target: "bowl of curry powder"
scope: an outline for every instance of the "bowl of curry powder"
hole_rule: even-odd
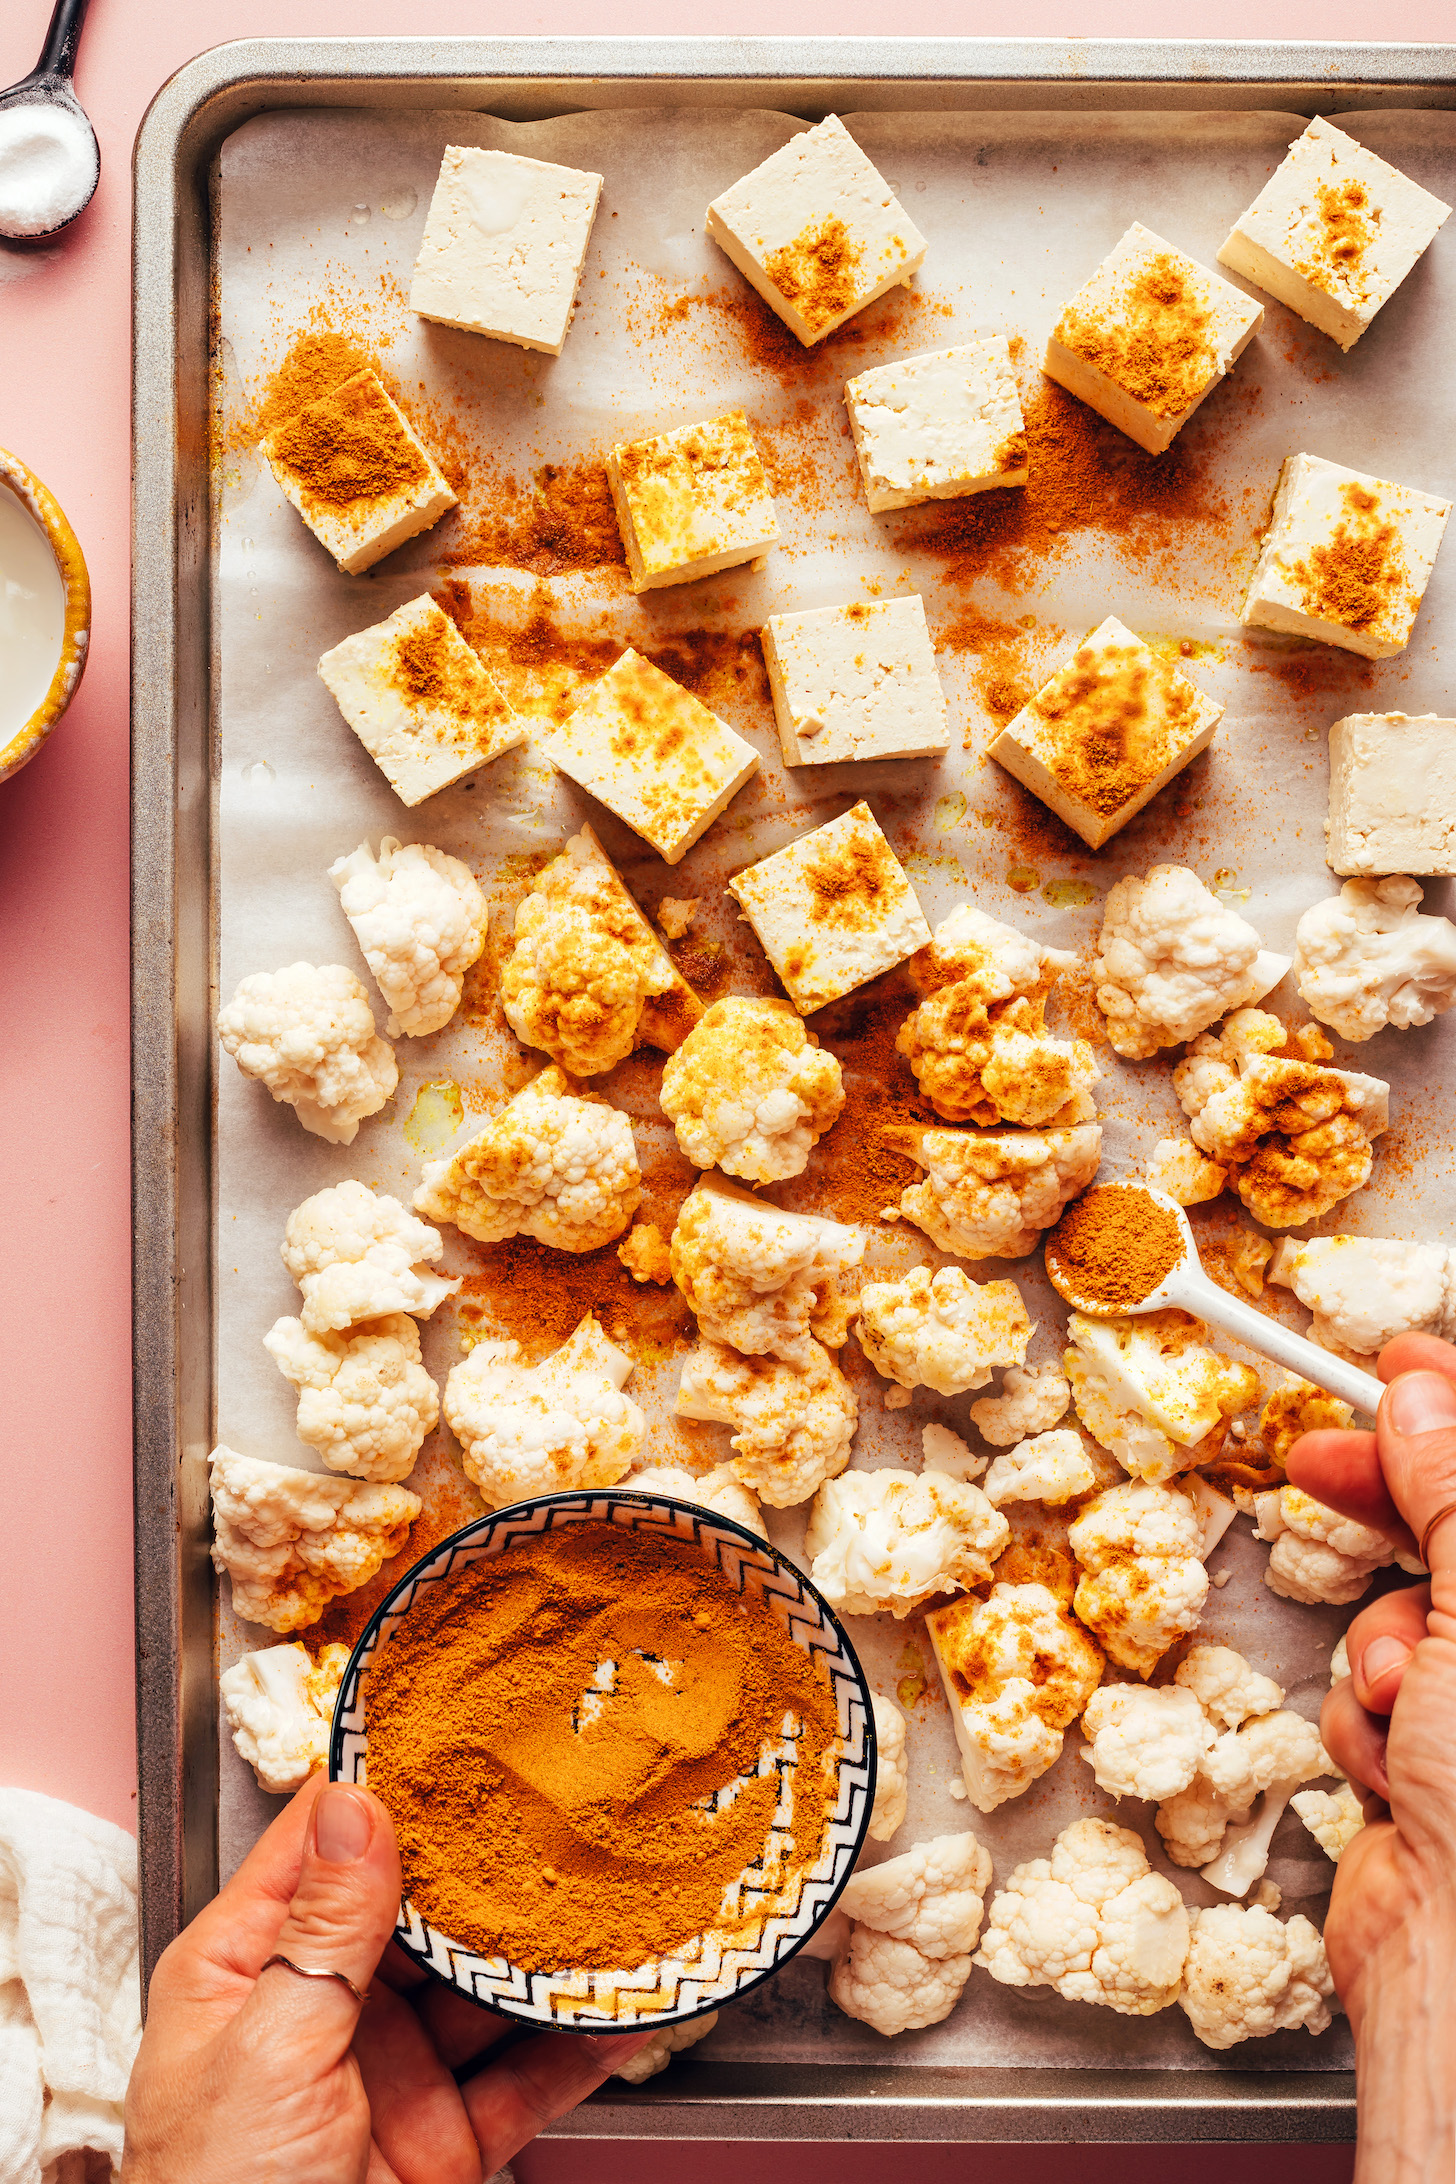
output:
[[[542,1497],[495,1512],[449,1537],[397,1584],[366,1627],[344,1675],[331,1738],[330,1777],[367,1783],[392,1812],[405,1886],[395,1940],[423,1968],[481,2005],[536,2025],[590,2033],[611,2026],[676,2023],[742,1997],[796,1953],[828,1915],[862,1848],[876,1786],[869,1689],[842,1628],[805,1576],[765,1541],[728,1520],[668,1497],[613,1489]]]

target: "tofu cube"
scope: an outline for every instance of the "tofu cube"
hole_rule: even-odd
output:
[[[605,469],[635,591],[686,582],[758,559],[780,536],[767,479],[744,412],[735,410],[705,422],[673,430],[655,438],[613,447]]]
[[[989,747],[993,757],[1095,850],[1109,840],[1209,743],[1224,709],[1113,617],[1106,618]]]
[[[524,741],[527,724],[514,714],[451,619],[425,594],[399,607],[388,619],[343,641],[320,659],[318,671],[351,727],[404,804],[414,806]]]
[[[1434,238],[1452,209],[1323,118],[1316,117],[1290,147],[1289,153],[1218,251],[1218,261],[1253,282],[1349,351]]]
[[[707,207],[706,231],[803,345],[810,348],[896,284],[906,283],[925,258],[927,244],[876,169],[835,115],[797,135]]]
[[[930,931],[910,882],[866,803],[858,803],[841,816],[741,872],[728,884],[796,1009],[804,1017],[895,966],[930,941]]]
[[[946,711],[921,598],[916,596],[773,616],[760,634],[784,758],[789,765],[931,756],[946,750],[949,740]]]
[[[1270,519],[1241,616],[1244,624],[1317,639],[1374,659],[1394,656],[1408,644],[1451,509],[1450,501],[1348,469],[1305,453],[1285,459]]]
[[[1329,816],[1326,824],[1327,862],[1339,876],[1456,876],[1456,718],[1398,713],[1349,715],[1331,726]]]
[[[669,865],[679,862],[761,765],[759,752],[694,696],[630,647],[594,686],[564,724],[537,734],[540,746],[553,763],[649,843]]]
[[[458,502],[447,481],[371,369],[348,378],[269,433],[259,444],[275,479],[308,526],[346,574],[362,573],[399,545],[429,528]]]
[[[409,307],[422,317],[558,356],[570,324],[602,183],[602,176],[496,150],[451,146],[445,150],[412,279]]]
[[[1067,304],[1048,342],[1042,369],[1150,453],[1162,452],[1240,355],[1263,321],[1262,307],[1136,222]]]
[[[869,508],[877,513],[943,498],[960,497],[990,488],[1025,485],[1029,469],[1023,414],[1005,336],[993,336],[937,352],[904,358],[859,375],[846,383],[845,398]]]

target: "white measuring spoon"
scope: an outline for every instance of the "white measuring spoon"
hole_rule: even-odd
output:
[[[1046,1264],[1049,1277],[1063,1299],[1089,1317],[1108,1318],[1139,1315],[1166,1308],[1179,1308],[1202,1319],[1373,1418],[1385,1388],[1377,1377],[1339,1358],[1224,1291],[1204,1273],[1186,1212],[1173,1198],[1142,1183],[1130,1180],[1096,1185],[1096,1190],[1133,1189],[1176,1218],[1184,1250],[1171,1272],[1141,1302],[1108,1306],[1080,1295],[1054,1262],[1053,1233],[1047,1238]]]

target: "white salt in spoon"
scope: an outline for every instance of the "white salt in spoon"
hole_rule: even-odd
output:
[[[43,51],[31,74],[0,94],[0,235],[26,241],[52,236],[80,215],[93,196],[99,179],[100,154],[92,125],[76,97],[71,82],[80,35],[89,0],[56,0]]]
[[[1172,1197],[1132,1180],[1097,1185],[1085,1199],[1113,1191],[1133,1191],[1175,1217],[1182,1239],[1183,1253],[1169,1273],[1140,1302],[1110,1305],[1081,1294],[1056,1254],[1056,1228],[1046,1238],[1045,1259],[1048,1275],[1059,1294],[1079,1311],[1096,1318],[1135,1316],[1166,1308],[1179,1308],[1200,1318],[1373,1418],[1385,1388],[1378,1378],[1327,1351],[1225,1292],[1203,1272],[1187,1215]]]

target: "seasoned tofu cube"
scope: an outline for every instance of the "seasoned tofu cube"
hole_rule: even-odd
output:
[[[613,447],[605,469],[635,591],[689,581],[758,559],[780,536],[767,479],[744,412],[735,410],[705,422],[673,430],[655,438]]]
[[[445,150],[409,292],[411,309],[423,317],[559,356],[573,312],[602,182],[601,175],[495,150],[450,145]]]
[[[928,756],[945,751],[949,741],[945,707],[921,598],[915,596],[773,616],[760,634],[784,758],[789,765]]]
[[[525,740],[526,724],[514,714],[455,625],[427,594],[399,607],[388,619],[343,641],[320,659],[318,671],[351,727],[404,804],[414,806]]]
[[[353,375],[270,432],[259,445],[275,479],[308,526],[345,573],[360,574],[398,546],[427,529],[458,502],[450,486],[373,371],[366,369]]]
[[[930,942],[931,934],[912,887],[866,803],[858,803],[841,816],[741,872],[728,883],[797,1010],[805,1016],[891,968]]]
[[[1456,876],[1456,718],[1397,713],[1348,715],[1330,729],[1330,775],[1327,862],[1340,876]]]
[[[1067,304],[1048,342],[1043,368],[1049,376],[1149,452],[1161,453],[1235,362],[1263,321],[1262,307],[1136,222]]]
[[[1408,644],[1451,509],[1450,501],[1348,469],[1305,453],[1285,459],[1271,516],[1241,615],[1244,624],[1318,639],[1373,659],[1394,656]]]
[[[1028,475],[1028,451],[1023,414],[1005,336],[993,336],[937,352],[904,358],[859,375],[846,383],[845,398],[869,508],[878,513],[941,498],[960,497],[990,488],[1024,485]]]
[[[886,183],[836,115],[794,137],[707,207],[706,231],[803,345],[811,347],[894,285],[906,282],[923,261],[928,246]]]

